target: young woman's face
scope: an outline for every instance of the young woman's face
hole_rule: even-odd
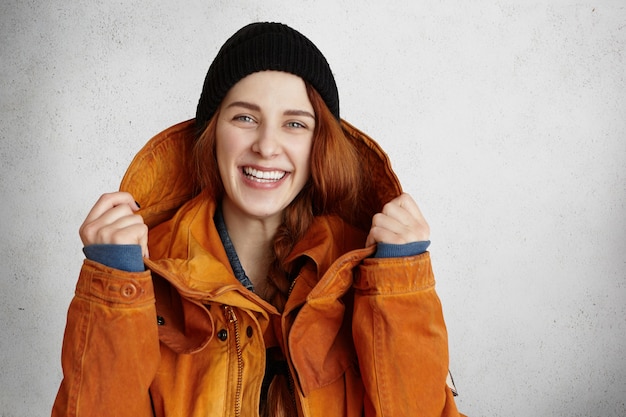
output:
[[[277,218],[303,188],[310,175],[310,159],[315,123],[315,115],[302,79],[289,73],[274,71],[264,71],[251,74],[234,85],[221,103],[216,130],[216,152],[219,170],[225,191],[224,206],[240,214],[259,219]]]

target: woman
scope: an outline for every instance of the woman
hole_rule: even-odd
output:
[[[64,375],[52,415],[173,416],[375,416],[458,416],[451,389],[447,384],[447,335],[427,253],[429,228],[413,199],[402,191],[386,157],[375,142],[340,119],[337,89],[331,70],[321,52],[302,34],[280,23],[255,23],[242,28],[224,44],[207,73],[195,120],[181,123],[155,136],[136,156],[123,179],[120,192],[102,195],[80,228],[86,257],[69,312],[62,357]]]

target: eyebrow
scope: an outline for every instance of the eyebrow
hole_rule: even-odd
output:
[[[242,107],[252,111],[261,112],[261,107],[255,104],[243,101],[236,101],[229,104],[226,108],[238,107]],[[315,116],[311,112],[304,110],[298,110],[292,109],[294,110],[287,110],[282,114],[289,116],[302,116],[309,117],[315,120]]]
[[[302,116],[309,117],[314,120],[315,120],[315,116],[309,112],[308,111],[300,110],[286,110],[284,113],[284,115],[295,116]]]

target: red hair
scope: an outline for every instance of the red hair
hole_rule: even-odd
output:
[[[283,214],[283,221],[276,234],[273,241],[274,261],[269,271],[270,283],[275,289],[275,293],[281,300],[272,297],[272,301],[277,307],[281,308],[288,294],[290,281],[287,277],[291,272],[291,266],[285,264],[285,260],[294,246],[303,236],[311,224],[315,216],[326,214],[343,214],[350,213],[358,199],[362,187],[361,172],[357,151],[344,133],[341,125],[328,108],[318,92],[309,84],[305,83],[308,97],[314,110],[316,119],[311,154],[311,176],[301,191],[285,210]],[[197,182],[201,190],[217,201],[221,201],[224,191],[219,172],[216,155],[216,130],[219,108],[200,135],[194,147],[194,159],[197,175]]]

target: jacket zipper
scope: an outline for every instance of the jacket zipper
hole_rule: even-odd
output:
[[[238,319],[232,306],[224,306],[225,314],[228,322],[233,324],[233,327],[237,358],[237,363],[238,369],[236,390],[235,395],[235,417],[241,417],[242,401],[243,366],[243,359],[240,336]]]

